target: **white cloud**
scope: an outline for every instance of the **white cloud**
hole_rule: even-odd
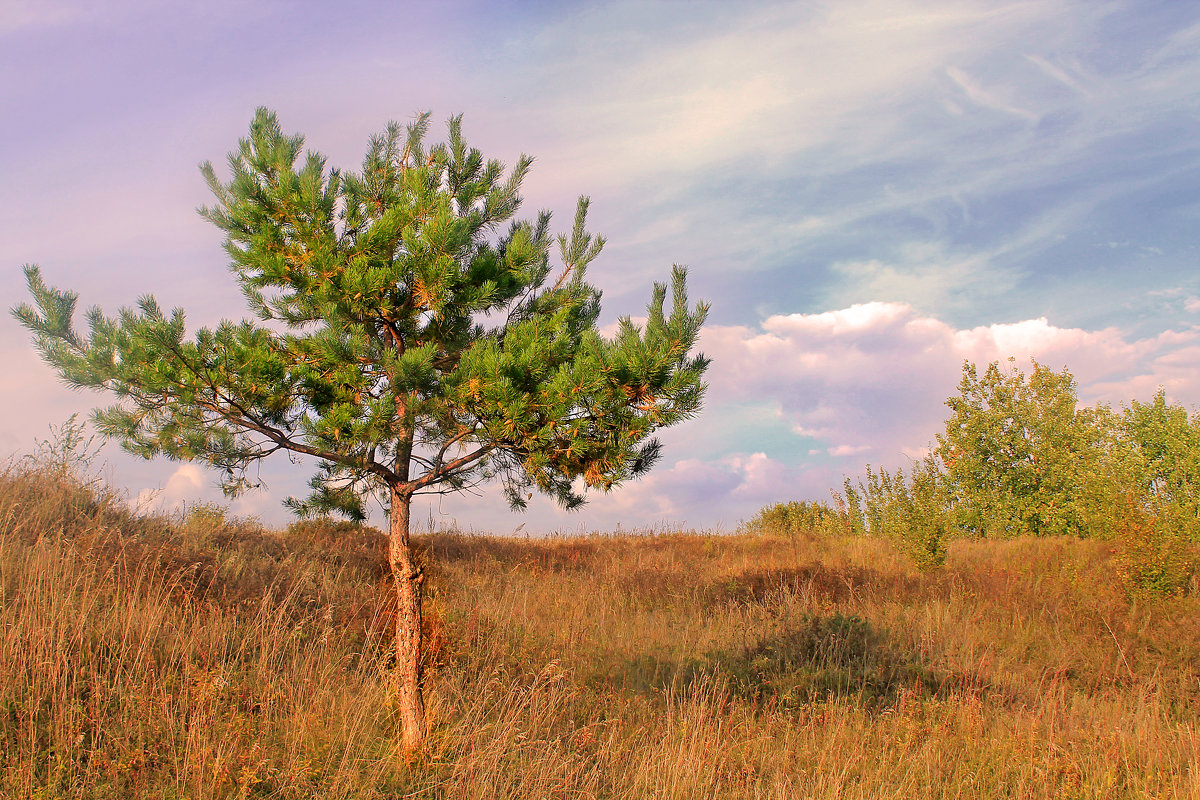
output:
[[[185,463],[177,466],[161,488],[145,488],[135,495],[133,506],[138,509],[170,512],[180,510],[185,506],[198,502],[211,491],[212,477],[197,463]]]
[[[962,91],[967,98],[976,104],[985,108],[1014,115],[1030,122],[1036,122],[1040,116],[1036,113],[1020,107],[1007,98],[1003,98],[984,88],[973,78],[963,70],[955,66],[946,67],[946,74]]]
[[[869,451],[872,447],[869,445],[860,445],[856,446],[844,444],[829,448],[826,451],[829,455],[837,457],[856,455]]]
[[[1083,78],[1069,74],[1069,67],[1064,67],[1054,64],[1047,58],[1032,54],[1026,53],[1024,57],[1031,63],[1038,67],[1043,73],[1083,96],[1092,94],[1083,83]]]
[[[263,492],[252,492],[232,500],[224,496],[215,483],[216,474],[196,461],[175,465],[165,483],[144,488],[134,494],[131,503],[132,507],[141,512],[177,513],[199,503],[214,504],[226,509],[230,515],[237,517],[273,517],[282,522],[278,498]],[[297,482],[305,476],[303,469],[293,469],[291,477]],[[159,462],[160,470],[164,462]]]
[[[163,490],[163,498],[168,501],[180,501],[192,499],[209,484],[208,477],[199,465],[192,463],[179,465],[167,481]]]
[[[759,506],[787,493],[791,489],[787,466],[761,452],[727,455],[711,461],[695,458],[686,458],[661,468],[605,497],[597,496],[585,513],[591,525],[601,528],[614,526],[619,523],[649,525],[666,520],[679,523],[706,524],[715,519],[734,521],[742,508]]]
[[[1027,371],[1030,357],[1056,370],[1066,366],[1078,380],[1083,403],[1105,402],[1118,406],[1132,399],[1149,399],[1161,384],[1173,402],[1200,403],[1200,328],[1188,327],[1138,339],[1115,328],[1087,329],[1056,326],[1045,318],[960,328],[901,303],[872,302],[821,313],[776,315],[755,326],[707,326],[700,347],[713,358],[705,412],[684,431],[668,431],[666,452],[676,460],[607,495],[597,495],[582,512],[570,516],[536,500],[527,520],[527,530],[612,529],[615,525],[653,527],[668,520],[692,525],[733,524],[754,514],[762,505],[793,499],[828,499],[830,489],[840,489],[844,477],[859,474],[866,463],[893,468],[926,456],[948,413],[943,401],[955,393],[964,360],[982,365],[1014,356]],[[734,442],[722,454],[701,456],[696,453],[718,451],[724,426],[730,419],[750,416],[747,407],[765,409],[747,435],[758,442],[770,437],[769,452]],[[483,528],[495,524],[498,501],[489,494],[475,501],[447,503],[458,520]],[[789,440],[758,431],[778,414],[795,437]]]
[[[942,401],[954,393],[963,361],[983,364],[1015,357],[1028,368],[1029,358],[1056,369],[1068,367],[1080,383],[1082,400],[1118,404],[1137,397],[1145,399],[1161,384],[1181,403],[1200,402],[1200,328],[1184,328],[1141,339],[1130,338],[1115,327],[1096,330],[1057,327],[1044,318],[960,329],[905,304],[873,302],[824,313],[780,315],[767,318],[757,330],[741,326],[715,326],[705,329],[701,346],[713,359],[711,381],[714,404],[751,398],[778,406],[796,434],[826,443],[817,449],[852,465],[854,457],[894,460],[902,453],[917,456],[938,430],[946,412]]]

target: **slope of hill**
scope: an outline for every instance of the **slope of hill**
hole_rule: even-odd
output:
[[[952,543],[945,568],[922,575],[879,540],[669,532],[527,541],[437,532],[420,538],[428,571],[432,741],[418,760],[398,756],[388,692],[390,595],[380,536],[342,524],[311,522],[276,532],[203,506],[181,519],[131,513],[105,486],[84,484],[67,471],[17,464],[0,478],[0,796],[48,798],[625,798],[1200,797],[1200,602],[1197,595],[1131,602],[1114,579],[1110,554],[1103,543],[1063,539]]]

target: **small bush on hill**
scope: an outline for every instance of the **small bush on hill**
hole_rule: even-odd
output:
[[[1164,596],[1183,593],[1188,589],[1197,570],[1197,553],[1188,531],[1188,520],[1180,519],[1178,506],[1167,506],[1157,516],[1145,510],[1130,496],[1117,508],[1116,561],[1120,574],[1131,594],[1147,596]]]
[[[763,507],[746,525],[747,530],[762,533],[775,533],[787,535],[836,535],[846,532],[847,514],[825,503],[813,501],[791,501]]]
[[[819,699],[837,695],[857,697],[869,703],[888,701],[900,688],[936,689],[936,682],[930,670],[912,656],[901,652],[885,635],[859,616],[839,614],[828,616],[808,615],[791,623],[782,631],[763,637],[733,659],[717,659],[720,669],[728,675],[733,691],[758,701],[768,699],[778,707],[800,707]]]
[[[859,529],[870,535],[889,539],[922,570],[943,566],[946,556],[946,544],[952,532],[945,496],[946,489],[938,461],[930,456],[913,464],[908,475],[901,468],[890,474],[886,469],[873,470],[868,464],[865,482],[860,481],[856,489],[846,484],[847,499],[841,502],[847,509],[860,508],[861,519],[847,524],[848,529]]]

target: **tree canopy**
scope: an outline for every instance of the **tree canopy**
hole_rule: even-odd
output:
[[[684,269],[675,268],[671,288],[656,284],[644,329],[623,318],[612,341],[597,333],[600,292],[584,280],[586,269],[605,243],[585,230],[588,201],[581,198],[570,234],[550,235],[550,214],[513,221],[531,159],[522,155],[510,171],[465,144],[459,118],[450,119],[448,142],[426,148],[428,114],[404,128],[394,123],[372,140],[360,173],[329,169],[323,156],[303,150],[303,137],[284,135],[273,113],[261,109],[229,162],[232,179],[223,181],[210,163],[201,167],[218,202],[200,212],[224,231],[231,267],[257,320],[225,321],[187,337],[182,309],[166,314],[150,296],[112,318],[90,309],[86,336],[71,326],[76,295],[46,287],[36,266],[25,267],[36,308],[25,304],[14,312],[71,386],[111,389],[119,402],[95,414],[98,428],[136,455],[205,460],[221,471],[224,490],[234,494],[251,486],[246,468],[280,449],[323,459],[310,496],[292,503],[301,512],[337,511],[361,519],[364,499],[377,486],[409,482],[415,492],[453,490],[492,477],[502,479],[511,503],[523,506],[534,487],[573,507],[583,500],[574,479],[605,490],[649,468],[660,452],[652,431],[690,416],[700,407],[705,358],[689,355],[707,308],[687,308]],[[561,262],[555,275],[550,253],[555,242]]]

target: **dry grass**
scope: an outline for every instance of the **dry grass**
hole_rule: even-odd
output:
[[[800,798],[1199,798],[1200,610],[1196,596],[1131,602],[1120,588],[1111,554],[1102,544],[1069,540],[955,543],[943,570],[921,575],[878,540],[696,534],[595,536],[538,541],[437,534],[422,537],[429,578],[431,742],[419,759],[406,762],[397,755],[388,689],[388,584],[377,534],[312,524],[281,533],[203,513],[184,521],[133,515],[102,489],[86,488],[59,472],[14,466],[0,477],[0,796],[19,798]]]

